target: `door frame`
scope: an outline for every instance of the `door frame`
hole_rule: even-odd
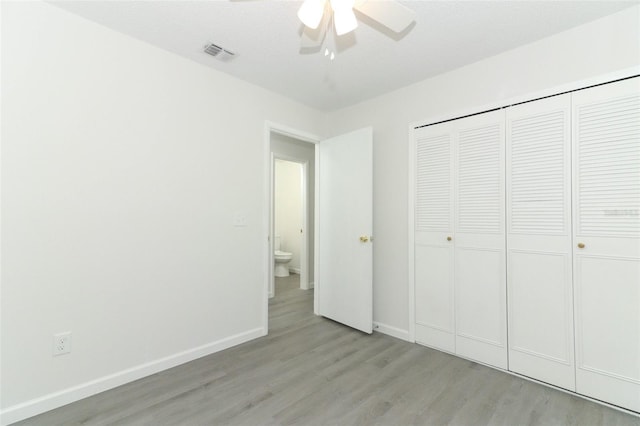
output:
[[[273,271],[274,267],[273,252],[273,213],[274,209],[272,196],[273,194],[273,162],[271,148],[271,136],[273,133],[293,138],[297,140],[315,145],[315,156],[317,159],[317,145],[321,140],[320,136],[284,125],[267,120],[265,120],[263,135],[264,144],[263,153],[263,163],[264,167],[263,174],[263,210],[264,214],[263,221],[263,235],[265,235],[263,249],[263,270],[264,276],[262,294],[262,304],[263,308],[262,317],[262,335],[268,335],[268,321],[270,288],[273,281]],[[316,275],[315,278],[314,290],[318,291],[319,284]],[[315,209],[315,220],[317,224],[318,207],[316,202]],[[315,242],[315,252],[317,257],[317,250],[318,240],[316,237]],[[314,263],[314,269],[317,269],[317,263]]]

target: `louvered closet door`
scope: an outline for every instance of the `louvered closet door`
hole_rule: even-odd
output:
[[[507,276],[509,332],[509,370],[570,390],[575,390],[572,271],[570,210],[571,202],[570,122],[571,112],[571,94],[566,94],[517,106],[507,109]]]
[[[453,123],[444,123],[415,130],[416,169],[416,199],[415,222],[415,289],[416,341],[420,343],[450,352],[455,352],[455,337],[453,271],[454,265],[452,241],[446,239],[453,236],[453,208],[454,204],[453,185]]]
[[[574,157],[574,285],[576,332],[576,386],[577,392],[640,412],[640,80],[636,78],[573,93]]]
[[[505,259],[504,198],[505,148],[504,111],[500,110],[455,121],[457,140],[455,152],[456,197],[455,232],[454,241],[455,279],[456,354],[501,368],[507,369],[506,286]]]

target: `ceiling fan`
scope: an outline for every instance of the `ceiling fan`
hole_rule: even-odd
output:
[[[298,11],[298,17],[305,26],[302,36],[302,47],[306,48],[321,46],[331,22],[335,30],[336,35],[340,36],[348,33],[356,29],[358,24],[354,10],[365,15],[396,33],[400,33],[407,28],[415,19],[415,12],[396,1],[392,0],[305,0]]]

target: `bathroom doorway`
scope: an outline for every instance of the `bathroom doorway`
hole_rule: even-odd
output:
[[[304,238],[305,229],[304,218],[306,212],[304,207],[306,172],[307,162],[303,163],[296,161],[283,159],[274,154],[273,168],[274,172],[274,206],[273,210],[274,226],[274,272],[275,282],[282,281],[277,278],[287,278],[292,274],[297,275],[298,287],[308,289],[308,278],[301,279],[303,268],[308,276],[307,265],[302,265],[302,260],[306,258],[306,250]],[[272,297],[277,290],[277,286],[273,287]]]
[[[287,126],[265,121],[264,144],[264,157],[265,161],[264,178],[265,200],[267,211],[264,224],[267,232],[265,243],[265,267],[263,299],[263,335],[284,330],[298,322],[315,316],[316,292],[314,281],[316,257],[315,248],[317,241],[314,237],[317,225],[315,215],[316,193],[316,167],[317,145],[320,141],[320,137]],[[275,159],[302,164],[303,209],[301,242],[300,257],[300,274],[291,274],[290,277],[278,278],[281,291],[277,290],[275,280],[275,213]],[[288,246],[281,241],[281,249]]]
[[[298,288],[302,290],[313,290],[314,250],[315,148],[314,144],[272,131],[270,136],[271,162],[271,203],[272,251],[274,259],[273,269],[270,274],[269,297],[274,297],[277,292],[276,279],[283,283],[287,273],[297,275],[286,280],[290,286],[293,281],[299,282]]]

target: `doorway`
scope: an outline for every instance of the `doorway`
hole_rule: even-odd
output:
[[[295,291],[304,293],[313,299],[314,283],[315,185],[315,144],[319,141],[317,137],[268,122],[265,131],[265,155],[268,167],[266,172],[268,185],[266,192],[269,205],[267,223],[268,232],[265,304],[264,321],[266,334],[271,327],[269,323],[269,308],[278,298],[278,286],[290,293]],[[290,273],[289,277],[276,277],[276,265],[275,260],[276,240],[279,244],[280,252],[291,253],[291,259],[285,267]],[[277,275],[282,275],[283,265],[279,262]],[[292,205],[299,202],[299,209]]]
[[[373,281],[372,277],[373,255],[372,238],[373,224],[372,209],[373,187],[373,129],[369,127],[356,130],[320,141],[318,137],[266,122],[265,129],[265,204],[268,208],[264,223],[266,232],[263,325],[263,335],[269,334],[269,295],[274,272],[273,170],[274,149],[283,141],[290,148],[308,148],[313,145],[313,161],[314,173],[307,172],[307,177],[314,176],[314,182],[307,180],[307,189],[316,188],[313,197],[307,196],[307,202],[314,200],[314,208],[308,208],[307,213],[313,212],[314,218],[305,217],[309,226],[302,232],[315,235],[314,244],[306,243],[308,263],[314,265],[307,268],[309,272],[313,271],[313,281],[308,281],[314,292],[308,292],[313,310],[312,314],[328,318],[369,334],[373,331]]]
[[[309,281],[310,274],[309,269],[309,240],[314,238],[312,232],[307,229],[309,207],[308,198],[309,188],[307,187],[309,162],[296,159],[291,156],[285,156],[281,153],[283,145],[290,142],[284,141],[273,147],[279,152],[273,152],[273,209],[272,213],[273,221],[274,271],[274,285],[270,287],[270,297],[274,297],[278,287],[277,283],[282,281],[297,282],[300,289],[306,290],[314,286]]]

